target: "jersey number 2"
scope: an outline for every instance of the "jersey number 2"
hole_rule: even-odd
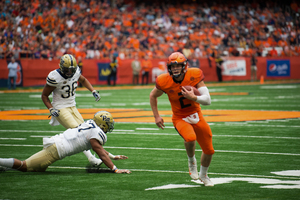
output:
[[[181,97],[179,99],[180,104],[182,109],[185,108],[189,107],[190,106],[192,105],[190,104],[184,104],[184,99],[187,99],[184,97],[182,95],[181,91],[179,94],[178,92],[178,96],[181,96],[183,97]]]

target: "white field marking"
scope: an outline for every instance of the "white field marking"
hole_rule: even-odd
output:
[[[248,154],[252,154],[277,155],[296,156],[300,156],[300,154],[286,153],[265,152],[259,152],[245,151],[241,151],[223,150],[215,150],[215,152],[226,153],[235,153]],[[162,148],[151,148],[133,147],[115,147],[105,146],[106,149],[118,149],[143,150],[163,151],[187,151],[184,149],[180,149]],[[43,145],[29,145],[11,144],[0,144],[0,146],[10,146],[17,147],[15,146],[24,147],[43,147]],[[198,152],[202,152],[202,150],[195,149],[197,150],[194,151]]]
[[[289,122],[290,119],[279,119],[277,120],[265,120],[268,122]],[[251,122],[251,121],[250,120],[250,122]]]
[[[270,86],[272,85],[268,86],[262,86],[259,88],[264,89],[293,89],[299,87],[296,85],[278,85]]]
[[[292,176],[293,177],[288,176],[284,175],[286,176],[277,177],[279,176],[274,176],[268,175],[270,176],[263,175],[259,175],[241,174],[221,173],[218,173],[208,172],[208,175],[213,175],[230,176],[247,177],[267,178],[276,178],[287,179],[300,180],[299,178]],[[159,170],[141,169],[128,169],[131,171],[142,172],[146,172],[163,173],[178,173],[187,174],[190,172],[186,171],[179,171],[163,170]],[[54,166],[52,165],[48,167],[50,168],[59,169],[78,169],[82,170],[83,169],[87,169],[84,167],[80,167],[62,166]],[[272,171],[271,173],[273,173]]]
[[[266,124],[264,123],[269,123],[269,120],[264,120],[266,121],[245,121],[246,125],[248,123],[259,123],[260,124],[261,123]]]
[[[287,171],[272,172],[270,173],[282,176],[293,176],[300,177],[300,170],[285,170]]]
[[[49,138],[53,136],[52,134],[52,136],[38,135],[32,135],[29,137],[36,138]]]
[[[159,128],[136,128],[136,130],[159,130]]]
[[[6,111],[10,111],[25,110],[38,110],[42,108],[38,107],[26,107],[10,106],[0,106],[0,108],[3,108],[5,112]],[[16,121],[14,120],[8,120],[11,121]],[[23,120],[19,120],[17,121],[21,121]]]
[[[92,95],[93,94],[88,94],[90,93],[86,94],[84,94],[78,93],[76,90],[76,97],[91,97]],[[29,98],[41,98],[41,95],[29,95]],[[109,93],[101,93],[101,96],[110,96],[113,94]]]
[[[267,102],[260,102],[260,104],[241,104],[235,103],[234,106],[236,107],[238,106],[243,108],[247,106],[260,107],[270,107],[274,108],[274,107],[278,108],[291,107],[293,108],[300,107],[300,105],[298,103],[286,105],[287,104],[283,105],[271,105]],[[262,104],[265,103],[267,104]],[[243,109],[238,109],[241,110]]]
[[[60,133],[64,131],[44,131],[30,130],[0,130],[0,132],[31,132],[44,133],[42,132],[49,133]]]
[[[252,138],[259,138],[276,139],[294,139],[299,140],[300,138],[300,137],[283,137],[267,136],[257,136],[241,135],[213,135],[213,137],[229,137]],[[117,134],[124,135],[128,134],[137,135],[155,135],[172,136],[178,136],[178,133],[142,133],[136,132],[132,133],[126,132],[122,132],[124,133],[108,133],[111,134]]]
[[[0,138],[0,140],[27,140],[27,138]]]
[[[120,130],[114,130],[114,132],[108,134],[118,134],[122,135],[124,134],[141,135],[154,135],[173,136],[178,136],[178,133],[146,133],[134,132],[134,130],[124,130],[118,129]],[[285,137],[267,136],[258,136],[240,135],[213,135],[213,137],[230,137],[249,138],[257,138],[276,139],[292,139],[299,140],[300,138],[300,137]],[[44,131],[18,130],[0,130],[0,132],[29,132],[34,133],[32,132],[43,133],[60,133],[64,131]],[[33,135],[29,136],[32,137],[50,137],[54,135],[49,136],[45,136]],[[151,130],[149,129],[141,129],[144,130]],[[155,130],[159,130],[157,129],[152,129]],[[121,133],[118,133],[119,132]]]
[[[296,140],[294,139],[299,140],[300,138],[300,137],[282,137],[266,136],[252,136],[236,135],[213,135],[213,137],[231,137],[246,138],[260,138],[275,139],[291,139]]]
[[[43,145],[24,145],[10,144],[0,144],[0,146],[15,147],[43,147]]]
[[[139,103],[132,103],[131,105],[137,106],[140,105],[150,105],[150,102],[141,102]]]
[[[80,105],[76,107],[78,108],[93,108],[95,106],[88,104],[83,104],[85,105]]]
[[[258,138],[275,139],[285,139],[300,140],[300,137],[282,137],[264,136],[252,136],[234,135],[213,135],[213,137],[229,137],[246,138]],[[129,132],[124,132],[120,133],[109,133],[111,136],[111,134],[114,135],[153,135],[170,136],[178,136],[178,134],[174,133],[143,133],[133,132],[135,133]],[[50,137],[52,136],[34,135],[29,136],[32,137]]]
[[[273,97],[276,99],[288,99],[299,98],[300,96],[300,95],[294,95],[290,96],[281,96]]]
[[[300,180],[282,180],[278,179],[260,178],[239,177],[226,177],[222,178],[211,178],[211,181],[215,184],[213,185],[224,184],[228,184],[233,182],[234,181],[244,181],[249,183],[250,184],[254,184],[265,185],[263,186],[259,186],[260,188],[279,189],[300,189]],[[158,186],[150,188],[145,189],[146,191],[149,190],[173,189],[184,188],[195,187],[195,185],[179,184],[167,184],[169,185]],[[190,180],[193,182],[197,184],[200,186],[199,184],[203,185],[203,183],[199,180]]]
[[[116,106],[126,106],[128,104],[124,103],[112,103],[109,105]]]
[[[149,190],[154,190],[169,189],[176,189],[183,188],[187,188],[202,187],[199,185],[195,185],[179,184],[169,184],[167,185],[154,187],[145,189],[146,191]]]

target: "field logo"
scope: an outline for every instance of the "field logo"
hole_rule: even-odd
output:
[[[300,180],[296,180],[292,177],[293,180],[284,180],[269,178],[244,177],[226,177],[222,178],[210,178],[214,184],[214,185],[223,184],[228,184],[233,182],[234,181],[245,181],[252,184],[258,184],[263,185],[259,187],[261,188],[276,189],[300,189]],[[147,190],[154,190],[171,189],[184,188],[199,187],[203,186],[203,183],[199,180],[193,180],[191,181],[195,183],[198,185],[177,184],[171,184],[155,187],[144,189]],[[270,172],[277,175],[299,177],[300,175],[300,170],[291,170],[287,171],[275,172]]]
[[[289,77],[290,75],[290,60],[267,60],[267,77]]]

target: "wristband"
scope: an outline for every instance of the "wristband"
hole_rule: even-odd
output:
[[[109,153],[108,156],[112,159],[116,158],[115,157],[113,154]]]
[[[98,91],[94,90],[91,92],[94,93]]]
[[[114,164],[112,171],[114,171],[115,174],[118,170],[118,169]]]

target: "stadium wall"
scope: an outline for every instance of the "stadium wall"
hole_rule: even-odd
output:
[[[257,68],[257,79],[263,75],[265,80],[284,79],[300,79],[300,63],[296,61],[300,58],[296,57],[282,57],[278,58],[258,57]],[[18,61],[21,67],[21,71],[18,74],[18,78],[17,80],[18,86],[30,87],[31,86],[42,86],[45,84],[48,73],[53,70],[58,68],[59,60],[42,60],[22,59]],[[231,58],[225,58],[225,60],[230,61],[223,69],[223,81],[244,81],[251,80],[251,67],[250,58],[239,57]],[[90,59],[88,60],[83,60],[83,70],[82,74],[94,85],[107,85],[106,79],[109,74],[109,60],[98,60]],[[131,65],[132,59],[119,60],[119,67],[117,73],[117,85],[128,84],[132,84],[132,72]],[[214,62],[209,63],[209,60],[205,58],[200,58],[200,67],[204,73],[206,82],[217,82],[216,67]],[[155,78],[161,73],[167,72],[166,67],[166,59],[152,59],[153,68],[150,74],[150,83],[155,82]],[[7,67],[7,60],[0,60],[0,87],[7,87],[8,70]]]

